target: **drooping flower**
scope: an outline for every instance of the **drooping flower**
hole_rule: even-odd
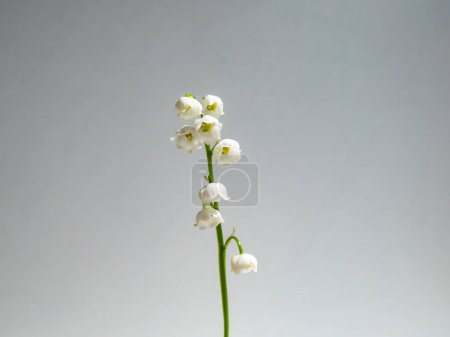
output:
[[[205,95],[207,96],[203,97],[201,103],[203,108],[202,113],[205,115],[209,115],[214,117],[218,119],[220,116],[224,114],[223,107],[223,103],[220,97],[219,97],[212,95]]]
[[[199,192],[199,196],[203,204],[205,205],[209,204],[213,202],[218,202],[222,199],[225,200],[229,200],[229,195],[228,197],[227,191],[224,185],[220,183],[209,183],[209,184],[203,187]]]
[[[217,119],[211,116],[207,115],[195,121],[197,131],[200,137],[205,143],[209,144],[214,142],[220,139],[220,133],[222,125]]]
[[[200,117],[202,109],[202,104],[193,97],[189,96],[188,97],[184,96],[178,99],[175,105],[175,108],[178,116],[186,120],[193,120]]]
[[[175,144],[178,149],[184,149],[190,153],[195,150],[201,148],[201,140],[195,128],[191,126],[186,125],[177,130],[175,136],[170,138]]]
[[[222,217],[221,213],[215,209],[211,207],[207,206],[197,213],[195,226],[199,229],[203,230],[204,229],[213,228],[220,224],[224,222],[224,220]]]
[[[231,260],[231,269],[233,273],[237,275],[241,273],[247,273],[251,271],[257,272],[257,260],[253,255],[245,253],[242,254],[234,256]]]
[[[213,157],[217,164],[224,165],[228,165],[238,161],[241,159],[241,152],[239,143],[237,141],[230,139],[222,139],[214,148],[213,153]]]

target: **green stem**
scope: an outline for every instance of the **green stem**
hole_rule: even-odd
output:
[[[223,315],[224,329],[224,337],[229,337],[229,323],[228,300],[228,296],[226,274],[226,250],[224,242],[223,233],[221,223],[216,228],[216,233],[218,248],[219,272],[220,278],[220,282],[222,302]],[[214,177],[212,161],[212,151],[209,144],[205,144],[205,147],[208,164],[208,170],[209,174],[208,179],[209,183],[214,183]],[[219,206],[218,202],[214,202],[213,207],[217,210],[219,210]]]
[[[233,240],[235,241],[238,247],[240,255],[244,253],[244,250],[239,240],[236,236],[232,235],[226,240],[224,247],[225,251],[226,250],[230,242]]]

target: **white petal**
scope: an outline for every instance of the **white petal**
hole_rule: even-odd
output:
[[[224,220],[222,216],[219,211],[216,210],[211,207],[205,207],[199,212],[198,213],[196,217],[196,226],[200,229],[214,228],[215,227],[220,224],[224,222]]]
[[[231,269],[234,274],[238,275],[240,272],[240,268],[238,264],[239,259],[239,255],[235,256],[231,259]]]
[[[205,143],[210,144],[220,139],[220,133],[222,125],[217,119],[211,116],[206,115],[206,116],[196,120],[195,123],[197,131],[200,137]],[[206,125],[208,125],[208,128],[205,128]]]
[[[213,153],[213,157],[216,163],[220,165],[229,165],[238,161],[241,159],[241,152],[239,143],[237,141],[230,139],[222,139],[214,148]],[[225,152],[224,148],[227,148]]]
[[[202,201],[203,204],[207,204],[220,201],[221,199],[228,200],[229,200],[229,195],[228,197],[227,191],[224,185],[220,183],[210,183],[203,187],[199,192],[199,196]]]
[[[237,255],[232,258],[231,263],[232,267],[232,271],[236,274],[243,273],[247,273],[253,270],[253,271],[257,272],[257,261],[255,257],[253,255],[244,253],[243,254]]]
[[[180,97],[176,103],[175,105],[175,109],[177,113],[178,116],[184,119],[189,120],[193,120],[197,118],[201,115],[202,107],[201,103],[196,100],[195,98],[191,97]]]
[[[205,115],[209,115],[214,117],[218,119],[220,116],[224,114],[223,107],[223,103],[220,97],[212,95],[207,95],[202,99],[201,103],[203,108],[202,113]]]
[[[174,137],[171,137],[171,141],[173,141],[177,148],[187,150],[190,154],[194,150],[201,147],[201,140],[195,128],[191,126],[186,125],[178,129]]]
[[[217,190],[220,197],[224,200],[229,200],[230,198],[227,193],[226,187],[222,184],[221,183],[217,183]]]

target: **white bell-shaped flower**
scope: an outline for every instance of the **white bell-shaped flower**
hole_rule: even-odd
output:
[[[224,222],[224,220],[222,217],[221,213],[215,209],[211,207],[206,207],[201,210],[201,211],[197,213],[195,226],[199,229],[203,230],[204,229],[213,228],[220,224]]]
[[[203,97],[201,103],[203,108],[202,113],[205,115],[209,115],[214,117],[218,119],[220,116],[224,114],[223,107],[223,103],[220,97],[219,97],[212,95],[205,95],[207,96]]]
[[[192,97],[188,97],[184,96],[185,97],[180,97],[177,101],[175,105],[175,108],[178,116],[186,120],[193,120],[200,117],[202,109],[202,105],[199,101]]]
[[[228,197],[227,191],[224,185],[220,183],[209,183],[209,184],[205,186],[200,190],[199,195],[200,198],[203,204],[205,205],[209,204],[213,202],[218,202],[222,199],[225,200],[229,200],[229,195]]]
[[[253,255],[245,253],[242,254],[234,256],[231,260],[231,269],[233,273],[237,275],[241,273],[247,273],[251,271],[257,272],[257,260]]]
[[[195,128],[191,126],[185,125],[179,129],[176,133],[174,137],[171,137],[171,139],[175,144],[178,149],[183,149],[190,153],[195,150],[201,148],[201,140]]]
[[[200,137],[205,143],[209,144],[214,142],[220,139],[220,133],[222,125],[217,119],[211,116],[207,115],[202,118],[196,120],[195,122],[197,131]]]
[[[241,152],[239,143],[237,141],[230,139],[222,139],[214,148],[213,153],[213,157],[217,164],[224,165],[229,165],[233,163],[238,162],[241,158]]]

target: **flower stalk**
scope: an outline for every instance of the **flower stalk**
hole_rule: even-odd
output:
[[[223,315],[224,337],[229,337],[229,317],[228,294],[226,272],[226,247],[224,243],[223,233],[221,223],[216,228],[216,233],[218,249],[219,273],[221,294]],[[205,143],[205,149],[207,158],[208,166],[208,179],[209,183],[214,183],[214,176],[212,160],[212,151],[209,145]],[[214,202],[213,208],[219,211],[219,206],[218,202]]]
[[[223,115],[223,103],[219,96],[209,95],[203,97],[201,104],[192,94],[188,94],[179,98],[175,106],[176,113],[182,119],[194,121],[195,126],[186,125],[180,128],[171,139],[175,144],[177,148],[182,149],[190,153],[200,148],[204,143],[208,167],[207,185],[201,188],[199,194],[202,204],[202,209],[197,213],[195,227],[201,230],[207,230],[215,227],[217,243],[219,272],[223,317],[224,337],[229,337],[229,313],[226,268],[226,251],[231,241],[235,241],[239,250],[239,255],[234,256],[231,260],[231,271],[236,274],[247,273],[251,271],[257,271],[257,259],[252,255],[246,254],[239,240],[235,235],[235,230],[225,241],[222,227],[224,220],[219,209],[219,201],[230,199],[225,186],[221,183],[216,183],[214,178],[213,163],[226,166],[238,162],[241,158],[241,152],[239,143],[231,139],[221,139],[221,133],[222,125],[218,119]]]

